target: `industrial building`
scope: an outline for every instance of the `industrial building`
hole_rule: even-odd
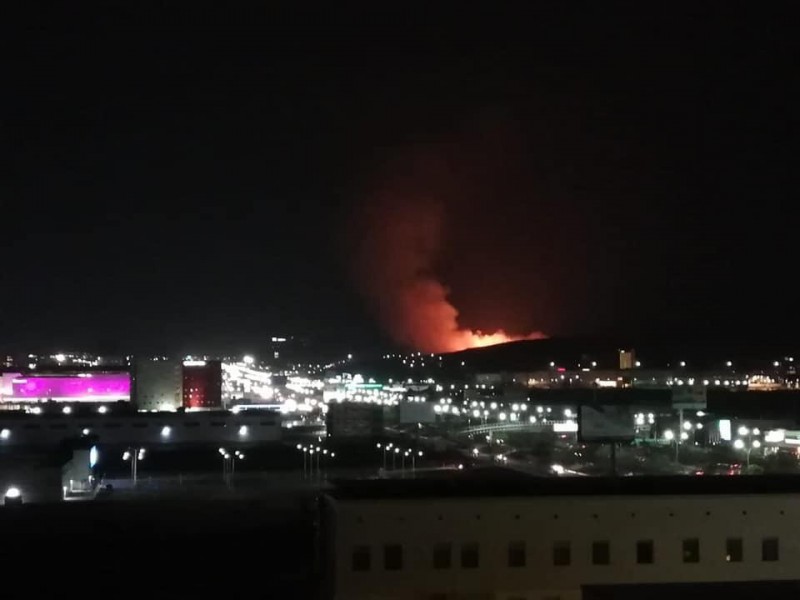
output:
[[[182,384],[182,367],[180,361],[157,358],[158,359],[145,359],[136,362],[133,374],[133,396],[136,407],[140,410],[177,410],[183,403]]]
[[[130,374],[126,369],[105,370],[89,368],[79,369],[56,369],[43,371],[15,372],[4,372],[0,384],[0,401],[6,409],[26,406],[43,402],[86,403],[105,403],[130,400],[131,394]]]
[[[222,369],[221,362],[216,360],[184,360],[182,371],[182,404],[184,408],[201,409],[218,409],[222,407]]]
[[[677,591],[700,592],[707,585],[749,585],[749,597],[758,597],[780,582],[800,583],[797,568],[800,557],[800,530],[794,525],[800,517],[800,482],[768,477],[598,478],[517,479],[485,478],[448,480],[366,481],[342,483],[323,499],[321,511],[322,533],[321,563],[325,566],[326,597],[346,599],[428,599],[473,598],[505,600],[573,600],[597,598],[674,597]]]

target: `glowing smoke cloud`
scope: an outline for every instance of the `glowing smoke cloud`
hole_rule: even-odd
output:
[[[382,322],[396,342],[423,352],[448,352],[524,339],[535,339],[547,337],[538,332],[520,336],[511,335],[501,330],[493,333],[485,333],[460,327],[458,323],[458,311],[448,299],[448,290],[433,274],[434,263],[440,248],[443,207],[435,201],[417,200],[385,194],[364,208],[365,221],[357,234],[362,236],[359,251],[358,276],[364,292],[376,307]]]

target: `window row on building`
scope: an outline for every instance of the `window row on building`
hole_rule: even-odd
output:
[[[441,542],[433,545],[430,567],[434,569],[451,569],[457,565],[464,569],[475,569],[480,567],[480,551],[479,544],[475,542],[461,544],[457,546],[449,542]],[[404,564],[404,550],[402,544],[387,544],[383,546],[382,568],[389,571],[402,569]],[[606,539],[591,542],[590,551],[591,564],[600,566],[612,564],[612,543]],[[507,566],[511,568],[521,568],[527,566],[527,547],[525,541],[511,541],[507,547]],[[369,571],[373,569],[371,546],[359,545],[353,548],[351,567],[353,571]],[[555,541],[552,546],[552,565],[560,567],[572,565],[573,560],[572,544],[568,541]],[[656,546],[653,539],[638,540],[635,545],[636,563],[644,565],[656,563]],[[701,544],[699,538],[686,538],[681,541],[680,554],[683,563],[699,563],[701,559]],[[745,561],[744,543],[742,538],[726,538],[724,548],[724,558],[727,562],[736,563]],[[777,537],[766,537],[761,540],[761,562],[773,562],[779,560],[779,541]]]

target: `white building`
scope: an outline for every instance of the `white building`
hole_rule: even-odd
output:
[[[558,478],[533,481],[371,481],[340,487],[322,500],[323,556],[327,596],[339,599],[418,599],[574,600],[597,597],[613,598],[621,586],[683,584],[729,582],[788,582],[800,580],[800,481],[757,477],[688,477],[651,479]]]

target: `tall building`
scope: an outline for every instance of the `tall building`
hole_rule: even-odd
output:
[[[220,361],[187,360],[183,362],[182,375],[182,403],[184,408],[202,408],[211,409],[222,408],[222,370]]]
[[[634,368],[635,364],[635,350],[632,349],[628,350],[619,350],[619,366],[621,370]]]
[[[173,360],[146,359],[137,361],[133,373],[133,399],[136,406],[139,410],[177,410],[183,403],[181,362]]]

